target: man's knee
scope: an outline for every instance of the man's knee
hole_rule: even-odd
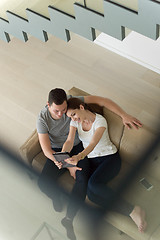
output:
[[[40,176],[37,183],[38,185],[38,186],[42,192],[48,195],[50,195],[51,191],[52,193],[53,187],[54,189],[57,185],[58,184],[54,181],[52,180],[51,182],[49,178],[42,176]]]

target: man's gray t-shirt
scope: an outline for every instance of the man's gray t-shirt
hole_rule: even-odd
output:
[[[61,118],[57,120],[53,119],[48,109],[48,106],[45,106],[41,111],[39,114],[37,121],[37,132],[41,134],[45,134],[48,133],[49,135],[50,140],[52,149],[53,148],[62,148],[62,147],[68,136],[70,124],[70,120],[72,120],[65,114],[63,114],[62,118]],[[76,131],[75,142],[74,140],[74,145],[76,145],[81,142],[80,141],[77,133]],[[79,98],[83,101],[84,101],[84,97],[77,97]],[[68,96],[69,99],[72,96]]]

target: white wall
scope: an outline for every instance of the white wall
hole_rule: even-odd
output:
[[[114,52],[140,64],[158,73],[160,73],[160,36],[156,41],[142,35],[132,31],[123,41],[118,40],[106,34],[102,33],[96,38],[95,43]]]

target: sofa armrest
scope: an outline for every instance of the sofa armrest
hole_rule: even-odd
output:
[[[26,164],[31,165],[32,165],[32,162],[36,155],[40,153],[42,151],[39,141],[38,137],[37,130],[34,130],[34,131],[31,135],[20,148],[20,154],[22,158],[25,162]]]

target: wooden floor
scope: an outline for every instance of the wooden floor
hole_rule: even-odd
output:
[[[156,124],[159,123],[160,89],[160,75],[157,74],[141,66],[111,52],[83,38],[73,35],[72,40],[68,43],[51,36],[48,42],[44,43],[32,37],[25,43],[13,38],[9,44],[0,41],[0,140],[8,147],[17,152],[19,148],[32,132],[35,128],[36,120],[38,114],[42,107],[46,104],[48,93],[52,88],[59,87],[63,88],[67,90],[74,86],[93,94],[109,97],[120,105],[124,110],[138,118],[148,127],[156,132]],[[107,233],[108,239],[127,240],[132,240],[127,236],[118,234],[117,230],[110,226]],[[36,218],[35,222],[37,229],[43,219],[43,215],[40,219]],[[22,204],[21,209],[25,214],[26,206]],[[18,227],[20,223],[16,220],[14,224]],[[52,208],[51,201],[47,207]],[[59,221],[63,216],[58,215]],[[18,212],[20,205],[16,205]],[[54,215],[51,214],[51,222]],[[12,237],[6,239],[14,239]],[[34,224],[34,230],[36,229]]]
[[[160,75],[101,47],[87,40],[76,35],[72,35],[71,41],[67,43],[61,40],[51,36],[48,42],[44,43],[32,37],[26,44],[14,38],[9,44],[0,40],[0,138],[2,142],[17,152],[18,149],[35,128],[36,118],[42,107],[46,104],[48,93],[52,88],[59,87],[63,88],[67,90],[74,86],[82,89],[92,94],[109,97],[121,106],[124,110],[138,118],[145,124],[149,124],[151,128],[155,129],[155,124],[159,122],[160,90]]]

